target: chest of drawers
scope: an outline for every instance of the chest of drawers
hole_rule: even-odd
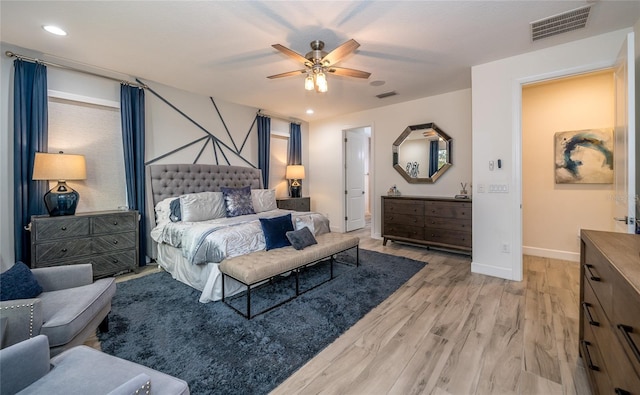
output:
[[[127,271],[135,270],[138,266],[138,248],[139,216],[137,211],[108,211],[83,213],[72,216],[60,216],[56,217],[42,216],[32,216],[31,221],[31,246],[32,268],[74,264],[89,263],[93,265],[94,278],[106,277]]]
[[[589,377],[591,388],[594,394],[640,394],[640,236],[636,235],[582,230],[581,235],[580,325],[579,350]]]
[[[471,199],[459,199],[404,196],[382,196],[382,226],[383,246],[389,240],[401,241],[436,247],[458,250],[471,253],[472,243],[472,230],[471,226],[472,214]]]

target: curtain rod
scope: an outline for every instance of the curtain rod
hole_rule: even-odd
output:
[[[294,123],[299,125],[303,122],[300,120],[292,117],[288,117],[280,115],[274,113],[266,112],[261,109],[259,109],[257,113],[259,115],[267,116],[273,118],[279,119],[283,121]]]
[[[38,59],[18,54],[11,51],[6,51],[5,54],[8,57],[14,57],[21,60],[24,60],[36,63],[40,63],[49,66],[78,72],[111,80],[126,84],[132,86],[141,88],[146,89],[147,87],[146,85],[128,81],[88,71],[72,67]]]

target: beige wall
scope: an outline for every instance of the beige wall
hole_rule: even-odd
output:
[[[554,176],[554,136],[556,132],[614,127],[614,85],[613,74],[610,70],[524,86],[522,93],[522,147],[523,253],[532,255],[574,260],[579,260],[579,228],[612,230],[613,202],[611,198],[614,184],[556,184]]]

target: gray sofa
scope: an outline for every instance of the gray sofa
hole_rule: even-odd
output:
[[[135,363],[112,356],[86,346],[76,346],[49,360],[49,345],[46,336],[40,335],[0,350],[0,391],[3,395],[22,394],[97,394],[121,395],[138,393],[157,394],[172,394],[189,395],[188,384],[184,381]]]
[[[93,273],[91,264],[71,265],[32,269],[33,275],[44,291],[34,298],[4,301],[0,302],[0,348],[4,348],[40,334],[47,336],[51,349],[51,355],[55,355],[68,348],[84,343],[93,334],[100,325],[102,330],[108,330],[107,318],[111,308],[111,302],[116,290],[115,280],[110,278],[93,281]]]

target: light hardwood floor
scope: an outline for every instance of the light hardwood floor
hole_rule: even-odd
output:
[[[579,290],[579,267],[577,263],[524,256],[524,281],[516,282],[470,273],[470,257],[390,242],[384,247],[381,240],[371,239],[369,228],[354,233],[361,237],[361,248],[428,262],[424,269],[273,391],[272,394],[524,394],[590,394],[586,373],[578,354]]]

